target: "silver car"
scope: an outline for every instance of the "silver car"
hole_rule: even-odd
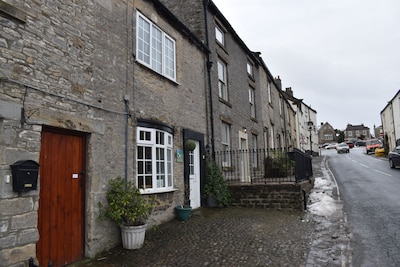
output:
[[[339,144],[336,147],[337,153],[349,153],[350,151],[349,146],[345,143],[344,142]]]

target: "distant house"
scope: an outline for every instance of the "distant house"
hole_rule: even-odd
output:
[[[321,123],[321,126],[318,132],[319,144],[329,143],[334,142],[338,139],[336,139],[336,134],[334,128],[327,122],[325,123]]]
[[[348,124],[346,128],[344,133],[345,135],[345,140],[358,139],[366,140],[371,138],[370,130],[369,127],[364,126],[364,124],[358,125],[356,125]]]
[[[316,117],[318,113],[308,105],[303,102],[303,99],[299,99],[294,96],[293,91],[291,87],[289,87],[282,91],[285,96],[291,103],[296,115],[295,117],[296,121],[294,126],[296,129],[296,139],[297,143],[295,147],[304,151],[318,151],[317,121]]]
[[[388,103],[385,107],[381,112],[381,118],[384,138],[385,142],[391,151],[395,146],[400,145],[400,89],[395,95]]]

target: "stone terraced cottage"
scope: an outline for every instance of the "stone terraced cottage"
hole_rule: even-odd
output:
[[[109,222],[99,220],[98,202],[104,202],[108,180],[120,176],[135,182],[144,195],[155,195],[159,201],[149,226],[174,219],[174,207],[188,199],[193,208],[204,206],[203,190],[205,181],[204,158],[206,154],[236,149],[289,148],[296,143],[294,118],[296,114],[281,91],[280,80],[273,77],[258,53],[251,51],[239,37],[212,1],[112,0],[50,1],[0,0],[0,262],[0,266],[27,266],[30,257],[45,267],[51,259],[53,266],[62,266],[109,249],[120,243],[119,227]],[[20,181],[12,170],[20,170],[25,175],[37,173],[39,180],[26,182],[20,188],[15,182]],[[184,149],[188,140],[196,141],[196,149],[190,153]],[[246,182],[249,178],[249,162],[241,172],[241,179]],[[142,168],[147,161],[152,171]]]

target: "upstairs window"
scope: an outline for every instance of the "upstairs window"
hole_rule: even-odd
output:
[[[137,15],[137,34],[136,38],[137,44],[136,52],[138,61],[162,75],[170,79],[175,81],[176,77],[176,50],[175,41],[143,15],[138,12]]]
[[[257,118],[256,117],[255,100],[255,90],[253,88],[249,88],[249,97],[250,113],[250,117],[253,119]]]
[[[268,99],[268,103],[272,103],[271,87],[271,85],[268,81],[267,85],[267,89]]]
[[[248,76],[252,78],[254,77],[253,74],[254,76],[253,71],[253,66],[252,64],[248,62],[247,65],[247,72]]]
[[[226,72],[227,67],[225,63],[222,60],[218,59],[218,81],[219,97],[224,100],[227,101],[228,101],[227,78],[227,70]]]
[[[216,26],[215,29],[215,36],[216,40],[220,45],[225,46],[225,38],[224,33],[221,29],[220,27]]]

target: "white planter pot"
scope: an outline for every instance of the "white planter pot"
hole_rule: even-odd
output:
[[[146,225],[136,226],[124,226],[120,225],[123,248],[128,249],[138,249],[142,247],[144,242],[146,229]]]

